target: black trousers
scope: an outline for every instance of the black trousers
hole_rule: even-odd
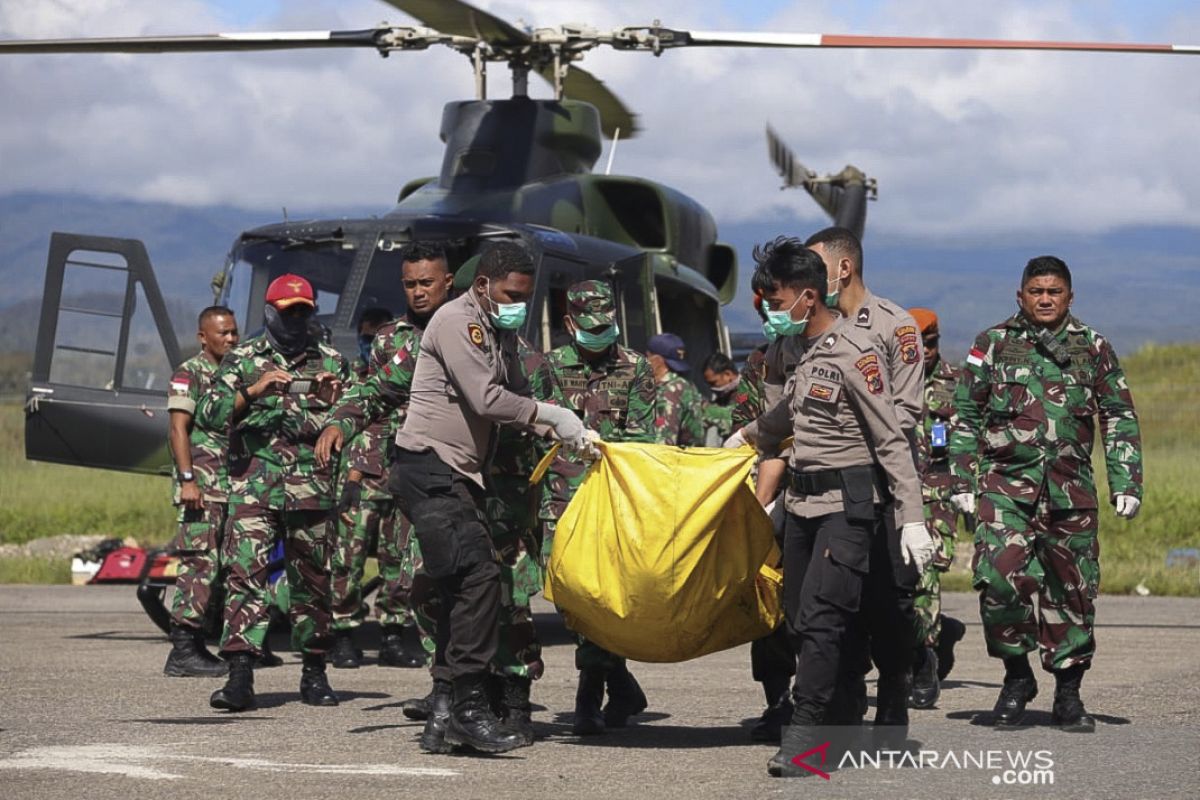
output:
[[[498,617],[501,601],[500,568],[492,543],[483,504],[484,494],[480,487],[444,463],[433,451],[414,452],[397,448],[388,485],[404,515],[413,523],[413,532],[420,547],[425,570],[436,585],[442,604],[436,635],[437,648],[431,673],[435,679],[450,680],[468,674],[486,672],[498,646]]]
[[[833,698],[842,669],[842,650],[847,631],[859,612],[865,579],[869,570],[871,545],[875,526],[870,522],[849,521],[843,511],[812,518],[804,518],[788,513],[784,529],[784,598],[786,626],[799,663],[792,697],[796,708],[794,720],[817,725],[825,720],[825,711]]]

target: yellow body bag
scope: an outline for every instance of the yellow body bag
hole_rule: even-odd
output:
[[[592,467],[558,523],[546,578],[545,595],[561,609],[569,627],[612,653],[644,662],[678,662],[746,643],[769,633],[781,622],[780,574],[770,566],[778,559],[771,522],[756,499],[748,479],[755,457],[751,448],[728,449],[692,448],[630,443],[598,443],[602,456]]]

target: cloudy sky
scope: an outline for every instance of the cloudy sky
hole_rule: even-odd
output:
[[[1086,234],[1142,224],[1195,224],[1200,218],[1200,56],[1021,53],[871,52],[696,49],[663,54],[593,52],[584,63],[639,113],[643,134],[618,146],[614,171],[661,180],[696,196],[723,220],[744,221],[799,213],[816,221],[816,207],[796,193],[782,193],[765,156],[764,123],[771,121],[808,166],[826,172],[852,162],[879,180],[881,201],[872,208],[872,226],[891,234],[949,240],[1051,230]],[[338,51],[216,55],[0,56],[0,192],[41,189],[198,204],[225,203],[258,209],[388,208],[407,179],[437,172],[441,149],[437,134],[442,103],[471,96],[472,78],[467,59],[446,49],[379,57],[372,52]],[[734,0],[480,1],[479,5],[506,18],[543,26],[581,20],[602,28],[660,20],[674,28],[1200,43],[1200,3],[1162,0],[961,3],[956,0],[857,0],[853,2],[738,2]],[[233,30],[356,29],[379,23],[412,24],[402,13],[377,0],[299,2],[236,0],[0,0],[0,38],[203,33]],[[493,66],[492,96],[507,91],[505,71]]]

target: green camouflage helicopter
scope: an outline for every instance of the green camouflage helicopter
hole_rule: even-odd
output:
[[[523,336],[547,349],[564,335],[565,287],[580,279],[609,280],[617,291],[623,343],[638,350],[657,332],[672,331],[687,340],[694,367],[711,352],[731,350],[720,307],[733,299],[737,285],[736,252],[719,240],[713,216],[693,198],[644,178],[594,172],[604,139],[636,135],[636,118],[603,83],[576,63],[596,47],[657,54],[680,47],[999,49],[1185,53],[1197,49],[1157,45],[676,30],[656,23],[604,31],[576,24],[527,30],[458,0],[385,0],[421,23],[350,31],[282,32],[0,42],[0,54],[166,53],[345,48],[372,48],[383,56],[441,45],[468,56],[475,74],[477,99],[446,104],[440,129],[445,151],[439,175],[406,183],[390,213],[366,219],[287,221],[246,231],[234,241],[223,268],[213,279],[214,301],[234,308],[247,332],[261,327],[264,290],[273,278],[288,271],[308,277],[318,292],[319,320],[330,330],[334,345],[350,356],[356,351],[356,318],[365,307],[404,308],[398,253],[409,240],[430,239],[447,242],[453,266],[463,265],[489,239],[517,239],[530,249],[537,264],[537,288]],[[182,355],[144,247],[135,240],[58,233],[52,237],[26,422],[26,455],[32,459],[168,475],[166,381]],[[777,137],[768,131],[769,152],[786,185],[803,186],[835,222],[861,233],[874,182],[853,167],[823,178],[803,167]],[[512,96],[506,99],[487,99],[487,69],[501,63],[512,72]],[[527,91],[531,71],[551,83],[553,99],[531,99]]]

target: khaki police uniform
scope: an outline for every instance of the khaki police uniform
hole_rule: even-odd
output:
[[[435,679],[451,680],[469,674],[486,672],[498,647],[498,614],[501,603],[500,569],[491,541],[484,505],[486,493],[483,475],[495,444],[498,424],[529,425],[536,413],[536,404],[528,395],[529,387],[518,361],[515,333],[495,330],[488,314],[481,308],[472,290],[440,307],[426,326],[416,364],[407,417],[395,440],[397,447],[389,486],[406,517],[412,521],[426,571],[437,585],[443,604],[437,627],[437,648],[432,672]]]
[[[814,724],[822,722],[838,681],[842,638],[859,608],[869,571],[884,570],[890,577],[890,563],[882,534],[885,505],[891,497],[901,523],[923,521],[920,481],[895,410],[885,366],[870,337],[849,319],[842,319],[819,337],[811,337],[786,387],[785,398],[748,427],[747,434],[765,455],[774,454],[783,438],[793,436],[785,498],[787,512],[784,533],[784,597],[787,625],[800,661],[794,696],[796,719]],[[911,637],[897,631],[903,649],[911,650]]]

